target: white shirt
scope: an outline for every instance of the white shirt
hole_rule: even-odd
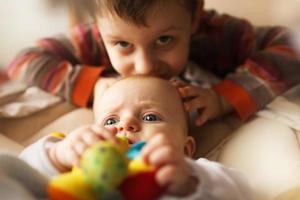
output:
[[[239,171],[233,169],[227,168],[217,163],[201,158],[195,161],[187,158],[187,161],[191,168],[191,175],[198,179],[199,183],[195,192],[191,195],[180,198],[172,196],[164,195],[160,196],[160,200],[175,200],[179,199],[192,200],[249,200],[254,198],[252,191],[247,182],[243,176]],[[48,136],[41,139],[35,143],[29,146],[20,154],[20,158],[28,163],[42,173],[50,177],[54,176],[59,174],[59,172],[52,164],[47,155],[47,149],[52,145],[60,139],[54,137]]]

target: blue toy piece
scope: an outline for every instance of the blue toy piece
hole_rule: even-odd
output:
[[[129,160],[134,160],[139,154],[142,148],[143,148],[146,143],[145,141],[142,141],[138,142],[132,145],[128,151],[127,154],[127,158],[131,159]]]

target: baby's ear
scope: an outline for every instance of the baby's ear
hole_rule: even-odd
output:
[[[196,149],[196,144],[195,139],[191,136],[187,136],[185,143],[184,150],[185,155],[191,158],[192,158],[195,153]]]

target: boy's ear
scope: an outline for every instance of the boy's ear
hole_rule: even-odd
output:
[[[200,21],[202,15],[204,11],[204,0],[197,0],[197,7],[194,14],[192,21],[192,33],[195,33],[197,31]]]
[[[191,136],[187,136],[185,143],[184,150],[185,155],[191,158],[192,158],[195,153],[196,149],[196,144],[195,139]]]

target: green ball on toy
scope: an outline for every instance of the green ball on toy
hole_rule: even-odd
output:
[[[81,161],[81,165],[83,173],[86,178],[87,182],[91,184],[95,192],[101,196],[107,195],[113,192],[115,188],[120,185],[127,175],[127,159],[124,153],[115,143],[109,142],[102,142],[95,145],[87,150],[84,154]]]

